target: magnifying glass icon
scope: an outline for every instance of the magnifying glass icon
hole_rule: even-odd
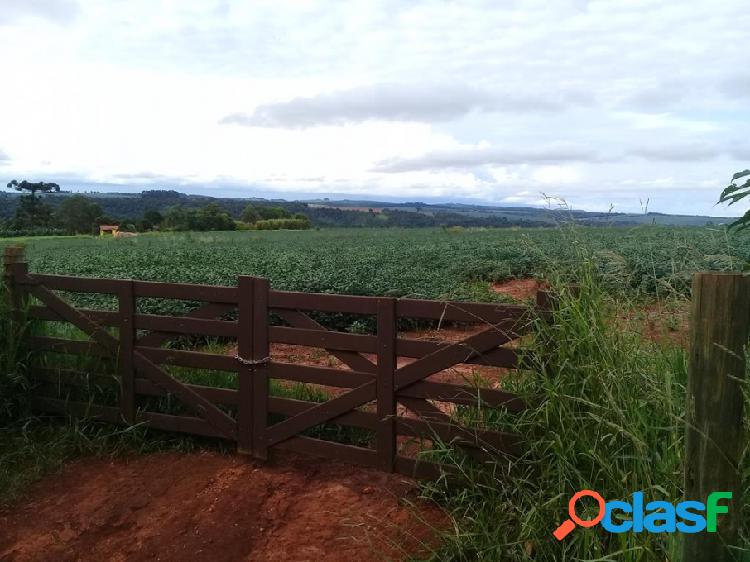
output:
[[[604,517],[606,508],[605,501],[599,493],[591,490],[581,490],[571,497],[568,508],[569,518],[566,520],[552,533],[559,542],[568,535],[578,525],[585,528],[593,527],[601,521]],[[578,517],[575,510],[576,502],[583,497],[590,497],[596,500],[599,506],[599,511],[596,517],[590,520],[583,520]]]

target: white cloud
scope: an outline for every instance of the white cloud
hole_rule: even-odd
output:
[[[4,2],[0,14],[0,72],[10,80],[0,93],[0,145],[13,159],[0,159],[4,175],[134,183],[184,181],[218,190],[229,184],[251,196],[257,189],[346,193],[359,196],[476,198],[497,201],[555,190],[580,206],[601,207],[611,202],[638,209],[638,199],[650,196],[666,210],[689,206],[697,212],[710,211],[718,191],[735,169],[748,167],[750,127],[746,40],[750,14],[741,0],[668,2],[653,0],[487,2],[397,1],[280,0],[154,3],[149,0],[109,3],[88,0]]]

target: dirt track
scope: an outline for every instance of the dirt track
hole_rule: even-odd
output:
[[[128,461],[84,460],[68,464],[60,474],[52,475],[32,488],[26,500],[13,509],[0,512],[0,560],[27,561],[109,560],[218,561],[291,561],[314,560],[339,561],[401,560],[425,550],[425,544],[435,544],[435,529],[447,525],[446,516],[436,507],[416,501],[413,484],[402,477],[346,465],[283,454],[263,467],[238,456],[204,452],[191,454],[166,453],[133,458]]]

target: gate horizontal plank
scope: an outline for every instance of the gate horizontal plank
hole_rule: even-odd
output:
[[[43,381],[55,384],[67,384],[80,387],[86,384],[105,387],[119,387],[119,376],[112,374],[84,372],[76,369],[60,368],[50,368],[35,366],[31,366],[30,375],[33,380]]]
[[[36,396],[31,399],[31,406],[33,410],[64,415],[72,417],[87,418],[94,418],[111,423],[119,424],[124,422],[120,414],[120,408],[80,402],[74,402],[53,398]]]
[[[72,340],[48,336],[30,336],[28,340],[29,346],[33,351],[47,351],[66,354],[77,355],[97,356],[100,357],[111,356],[111,354],[100,347],[95,342],[83,340]]]
[[[362,314],[376,314],[377,297],[344,295],[320,293],[311,293],[280,291],[269,291],[269,307],[283,309]]]
[[[503,368],[514,368],[519,366],[519,351],[515,349],[499,347],[483,354],[476,354],[471,348],[464,346],[466,353],[464,363],[491,366]],[[397,338],[397,352],[399,356],[415,358],[421,358],[425,356],[448,347],[455,344],[448,343],[418,340],[406,338]]]
[[[195,334],[211,336],[228,337],[236,337],[238,333],[238,322],[197,318],[141,314],[135,314],[134,319],[135,325],[137,329],[186,334]]]
[[[375,374],[376,369],[375,364],[357,352],[331,349],[325,350],[355,371],[367,372]],[[326,331],[326,328],[305,314],[296,310],[277,310],[273,311],[293,327],[307,329],[322,331]]]
[[[272,361],[269,365],[270,378],[325,385],[340,388],[354,388],[375,379],[373,374],[325,367],[287,363]]]
[[[156,298],[199,301],[204,302],[238,304],[238,287],[179,283],[140,281],[134,281],[134,292],[137,297]]]
[[[415,299],[406,299],[402,298],[397,301],[396,309],[398,317],[432,319],[437,320],[495,324],[501,321],[511,319],[519,319],[530,312],[530,307],[522,305],[479,303],[471,303],[456,301],[438,301]]]
[[[183,316],[186,318],[195,318],[214,319],[222,316],[237,308],[233,305],[224,303],[206,303],[190,311]],[[167,341],[174,339],[176,336],[167,332],[152,332],[145,335],[138,340],[138,345],[149,347],[158,347],[162,345]]]
[[[79,402],[72,402],[63,400],[41,397],[33,397],[31,406],[33,410],[73,417],[84,418],[93,418],[115,424],[124,424],[124,421],[120,415],[119,408]],[[152,412],[142,412],[138,416],[138,422],[144,422],[154,429],[172,432],[177,432],[212,437],[227,438],[222,433],[212,427],[204,420],[199,418],[183,416],[176,416]]]
[[[373,336],[309,329],[282,327],[273,327],[269,327],[269,340],[272,342],[323,348],[374,353],[377,349],[377,338]]]
[[[375,381],[373,380],[348,392],[322,403],[317,404],[302,412],[270,427],[264,433],[263,438],[267,446],[272,446],[308,429],[338,417],[362,405],[375,399],[376,388]]]
[[[520,397],[514,394],[494,389],[481,388],[465,385],[460,385],[427,381],[420,381],[398,391],[396,396],[403,397],[428,399],[465,405],[477,405],[482,404],[494,407],[505,407],[510,411],[516,413],[526,409],[526,404]]]
[[[214,437],[233,440],[212,426],[201,418],[185,416],[176,416],[153,412],[144,411],[139,413],[139,421],[147,422],[151,428],[170,432],[176,432],[209,437]]]
[[[232,372],[238,371],[240,363],[232,357],[225,355],[192,351],[159,348],[153,347],[145,347],[140,345],[134,348],[156,363],[212,370]]]
[[[211,387],[193,384],[186,384],[186,386],[206,399],[214,403],[226,405],[237,405],[239,400],[237,391],[233,389],[215,387]],[[148,379],[138,378],[135,381],[135,389],[137,394],[156,396],[164,396],[168,393]]]
[[[43,285],[49,289],[72,292],[116,294],[121,290],[123,283],[128,283],[130,282],[116,279],[78,277],[58,275],[40,274],[34,273],[20,279],[17,282],[22,285]]]
[[[396,371],[396,389],[402,389],[433,374],[446,369],[458,363],[464,362],[474,356],[486,353],[509,341],[513,337],[503,327],[493,326],[471,336],[463,341],[450,344],[416,361],[401,367]]]
[[[426,480],[438,480],[442,478],[446,478],[451,482],[462,482],[462,476],[455,468],[423,460],[397,455],[395,462],[395,471],[401,474],[412,478]]]
[[[202,396],[191,389],[183,383],[173,378],[165,371],[141,353],[137,351],[133,353],[133,358],[137,372],[144,375],[157,385],[174,395],[188,407],[206,419],[206,421],[230,439],[236,439],[237,429],[235,420]]]
[[[350,463],[367,466],[376,466],[377,460],[377,454],[375,450],[302,436],[296,436],[276,445],[279,448],[314,456]]]
[[[461,445],[468,445],[486,450],[490,452],[502,452],[514,455],[518,454],[521,437],[516,434],[467,428],[454,424],[426,421],[403,417],[398,417],[396,421],[397,434],[434,439],[439,439],[445,443],[455,442]]]
[[[316,403],[294,399],[270,396],[269,399],[269,411],[273,413],[291,416],[302,412],[317,404]],[[364,412],[355,410],[333,419],[329,423],[340,425],[350,426],[374,430],[377,425],[377,415],[371,412]]]
[[[111,326],[119,326],[121,318],[119,312],[79,308],[80,312],[100,325]],[[33,305],[29,307],[28,313],[30,317],[38,320],[51,321],[65,321],[62,317],[47,306]]]

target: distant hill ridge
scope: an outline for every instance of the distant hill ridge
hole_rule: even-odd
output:
[[[150,190],[137,193],[93,192],[81,194],[96,200],[106,215],[123,220],[136,220],[149,210],[162,211],[176,205],[191,208],[201,207],[209,203],[218,203],[237,219],[248,204],[283,207],[294,213],[305,213],[315,226],[336,227],[380,227],[389,226],[412,227],[456,226],[469,227],[553,226],[563,221],[574,220],[580,224],[596,226],[615,225],[621,226],[649,224],[684,226],[716,225],[731,222],[731,218],[666,214],[657,212],[650,212],[642,214],[593,212],[517,206],[487,206],[462,203],[431,204],[418,202],[397,203],[363,200],[340,200],[318,199],[292,201],[256,198],[226,198],[187,194],[172,190]],[[14,215],[20,194],[0,191],[0,219],[7,220]],[[43,196],[54,207],[64,198],[73,195],[70,191]]]

